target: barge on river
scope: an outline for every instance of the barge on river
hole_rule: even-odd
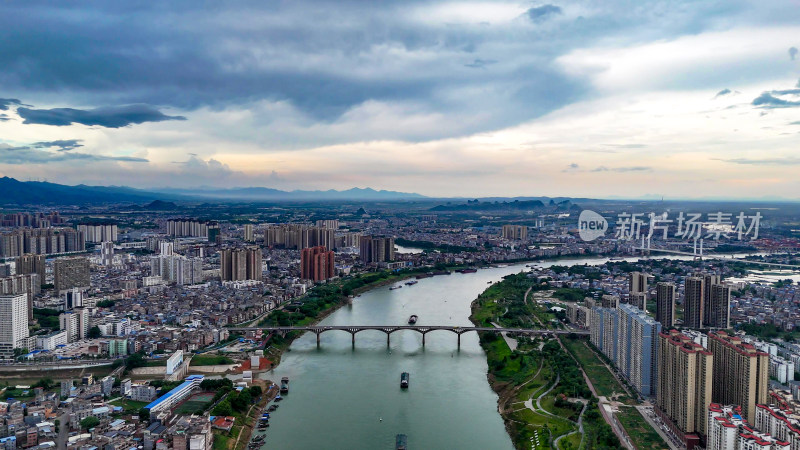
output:
[[[289,392],[289,379],[288,377],[284,377],[281,379],[281,383],[280,392],[284,394]]]

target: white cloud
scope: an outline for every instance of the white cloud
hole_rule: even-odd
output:
[[[595,87],[603,92],[636,91],[708,87],[722,89],[731,81],[748,84],[784,78],[797,73],[797,66],[785,57],[786,45],[800,34],[800,27],[779,28],[751,28],[702,33],[627,47],[591,47],[574,50],[558,58],[557,62],[570,75],[590,80]]]

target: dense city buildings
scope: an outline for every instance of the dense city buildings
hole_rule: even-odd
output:
[[[220,251],[220,259],[221,263],[220,276],[223,281],[262,280],[262,254],[260,249],[256,247],[248,247],[246,248],[240,248],[224,249]]]
[[[34,229],[17,229],[6,232],[0,232],[0,258],[17,257],[29,253],[41,255],[72,253],[85,251],[85,240],[83,232],[70,228],[36,228]]]
[[[386,262],[393,261],[395,257],[394,239],[390,237],[384,237],[362,236],[359,243],[359,252],[361,259],[365,264]]]
[[[720,284],[721,277],[717,274],[704,274],[700,277],[703,279],[703,327],[711,327],[713,312],[712,301],[712,290],[713,286]]]
[[[656,306],[655,319],[662,324],[662,328],[669,328],[675,325],[675,320],[676,288],[675,284],[671,282],[659,282],[656,286]]]
[[[171,244],[165,246],[162,242],[162,254],[150,257],[151,276],[155,276],[168,283],[174,283],[180,285],[191,285],[200,283],[204,280],[203,263],[203,258],[197,257],[188,257],[181,255],[173,254]]]
[[[709,328],[728,329],[730,326],[730,309],[731,289],[730,285],[717,283],[710,286],[710,302],[708,305],[709,312],[706,327]]]
[[[218,230],[218,223],[211,221],[202,221],[195,219],[185,218],[183,219],[170,219],[166,221],[168,235],[178,237],[199,237],[208,238],[211,242],[211,236],[217,232],[209,230]]]
[[[636,271],[629,273],[629,291],[631,294],[638,293],[646,293],[648,290],[648,274]]]
[[[704,308],[704,280],[700,277],[687,277],[684,282],[684,310],[683,325],[688,328],[692,328],[696,329],[703,328]]]
[[[620,304],[620,300],[619,296],[615,295],[608,294],[604,294],[601,298],[601,306],[604,308],[618,308],[619,304]]]
[[[616,359],[619,344],[617,323],[618,321],[618,312],[616,308],[598,307],[594,307],[588,311],[589,320],[590,338],[592,344],[600,351],[612,360]]]
[[[316,224],[317,227],[325,228],[334,230],[338,230],[340,226],[339,220],[337,219],[323,219],[321,220],[317,220],[315,224]]]
[[[25,348],[29,345],[24,340],[29,337],[28,323],[28,301],[25,294],[13,294],[11,295],[0,295],[0,358],[11,358],[14,354],[14,348]]]
[[[46,279],[46,259],[45,255],[28,254],[24,254],[16,258],[16,272],[18,275],[25,274],[37,274],[41,283],[44,284]]]
[[[108,267],[113,265],[114,259],[114,243],[110,241],[106,241],[101,243],[100,247],[101,253],[101,260],[103,265]]]
[[[526,226],[530,242],[549,243],[524,245],[518,239],[503,238],[502,222],[479,226],[460,224],[444,213],[400,217],[345,213],[341,219],[316,219],[313,214],[288,215],[283,207],[276,207],[268,222],[243,215],[250,223],[217,222],[210,227],[220,232],[214,236],[174,236],[168,232],[170,213],[154,219],[149,213],[113,218],[118,221],[117,242],[98,241],[82,256],[50,258],[31,253],[0,262],[0,292],[26,294],[31,334],[6,347],[6,358],[17,357],[35,364],[55,360],[120,358],[143,353],[151,366],[165,354],[194,353],[218,346],[238,348],[253,337],[230,331],[233,325],[252,327],[260,323],[290,323],[311,308],[303,308],[320,282],[346,283],[356,277],[411,268],[418,277],[445,275],[452,264],[476,271],[480,267],[502,267],[508,262],[561,256],[610,255],[632,251],[627,243],[602,240],[589,244],[576,239],[569,227],[550,227],[543,218],[536,218],[537,227]],[[658,330],[680,322],[685,280],[713,273],[730,281],[711,283],[710,298],[703,297],[703,328],[729,322],[733,328],[749,322],[774,321],[782,327],[791,326],[791,302],[800,299],[789,285],[766,286],[739,281],[741,275],[728,267],[710,263],[650,258],[637,261],[611,261],[595,266],[526,268],[529,277],[565,296],[548,306],[553,327],[588,333],[595,348],[606,357],[635,398],[651,400],[667,431],[685,443],[702,442],[703,432],[695,414],[707,402],[700,393],[693,397],[683,393],[708,387],[692,385],[680,370],[691,374],[686,358],[710,360],[707,335],[684,328],[680,340],[666,355]],[[742,336],[742,341],[768,354],[768,373],[775,383],[792,384],[800,350]],[[134,376],[127,394],[148,404],[165,393]],[[107,381],[72,386],[68,393],[91,396],[104,391]],[[664,397],[684,399],[695,411],[693,418],[663,401]],[[184,424],[171,406],[155,414]],[[168,375],[179,381],[189,366],[183,362]],[[104,405],[81,409],[74,423]],[[203,428],[187,426],[175,431],[196,430],[198,440],[205,436]],[[647,313],[648,303],[654,304],[655,321]],[[82,228],[81,233],[104,233],[99,229]],[[664,360],[667,356],[674,360],[668,373]],[[396,251],[393,236],[404,239]],[[97,411],[101,419],[114,413]],[[63,224],[76,223],[68,215]],[[320,241],[334,246],[309,245]],[[292,221],[273,222],[273,217]],[[1,232],[29,230],[17,228]]]
[[[313,226],[309,226],[301,224],[281,224],[267,227],[264,232],[264,241],[266,246],[273,247],[279,247],[300,250],[311,247],[322,246],[331,249],[336,247],[335,229],[326,227]]]
[[[60,258],[55,260],[54,265],[54,281],[55,289],[59,292],[63,292],[75,288],[88,289],[90,286],[90,267],[88,259],[81,257],[73,257],[69,258]]]
[[[28,302],[28,308],[29,320],[33,320],[33,301],[34,297],[40,294],[42,285],[38,274],[32,273],[33,274],[16,275],[0,278],[0,294],[9,295],[25,294]]]
[[[617,337],[619,341],[615,363],[625,377],[638,392],[645,396],[655,395],[658,375],[657,359],[658,351],[658,335],[661,330],[661,324],[655,321],[640,309],[628,304],[623,304],[618,307],[617,330]]]
[[[47,214],[42,212],[34,213],[22,213],[0,214],[0,227],[17,228],[29,227],[32,228],[46,228],[65,223],[64,218],[56,211]]]
[[[118,225],[115,223],[92,223],[88,224],[81,224],[77,225],[77,230],[83,233],[85,237],[85,241],[91,243],[99,243],[108,241],[115,242],[118,240]]]
[[[752,421],[755,429],[773,438],[773,442],[789,443],[792,450],[800,448],[800,418],[795,411],[787,407],[782,407],[772,404],[759,404],[756,408],[756,418]]]
[[[322,246],[308,248],[301,250],[301,278],[316,281],[323,281],[334,277],[335,273],[335,259],[333,251],[328,251],[326,247]]]
[[[713,356],[714,377],[713,382],[712,400],[717,403],[741,405],[745,419],[750,420],[755,420],[755,409],[757,404],[768,403],[769,361],[769,354],[755,348],[752,344],[746,343],[738,336],[731,336],[722,331],[708,333],[708,341],[709,349]]]
[[[725,406],[713,402],[708,409],[708,436],[706,450],[788,450],[797,448],[800,444],[790,436],[786,438],[779,438],[766,432],[761,427],[752,425],[753,421],[748,419],[743,416],[742,408],[738,405],[729,405]],[[758,406],[771,410],[773,409],[763,405]]]
[[[707,410],[712,401],[713,363],[712,354],[690,338],[673,329],[659,334],[658,339],[658,379],[656,393],[656,406],[665,421],[689,448],[699,444],[706,434]]]
[[[519,225],[503,225],[502,230],[502,238],[510,240],[527,240],[528,231],[527,226]]]
[[[89,310],[85,308],[75,308],[75,309],[67,311],[59,315],[59,319],[60,329],[66,331],[67,337],[67,342],[75,342],[84,339],[88,336],[90,317]]]

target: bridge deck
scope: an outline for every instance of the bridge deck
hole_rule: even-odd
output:
[[[232,327],[227,329],[231,331],[255,331],[259,330],[268,331],[288,332],[295,331],[308,331],[316,333],[335,330],[347,331],[351,333],[368,330],[376,330],[388,333],[404,330],[411,330],[423,333],[436,330],[445,330],[460,334],[471,331],[482,332],[530,334],[569,334],[588,335],[590,332],[583,330],[558,330],[515,328],[473,327],[438,325],[342,325],[338,326],[281,326],[249,327]]]

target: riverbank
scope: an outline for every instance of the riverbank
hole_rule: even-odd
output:
[[[293,326],[309,326],[317,324],[344,306],[348,305],[352,299],[370,290],[402,282],[430,272],[445,271],[450,272],[465,268],[476,268],[475,266],[461,265],[452,265],[448,266],[428,267],[401,270],[396,272],[387,271],[373,272],[358,275],[354,277],[338,281],[334,283],[316,286],[302,298],[316,305],[321,303],[326,306],[318,310],[308,309],[314,316],[309,316],[304,313],[290,312],[284,308],[274,310],[264,319],[259,322],[258,326],[272,325]],[[265,355],[272,363],[273,369],[279,365],[283,353],[287,351],[294,340],[304,333],[297,331],[288,333],[284,338],[278,335],[271,336],[265,349]],[[304,311],[301,306],[298,311]],[[435,276],[449,276],[444,274]]]
[[[486,354],[488,365],[487,380],[498,396],[498,410],[515,447],[519,449],[552,448],[607,447],[614,448],[620,445],[610,426],[602,420],[597,403],[585,381],[578,365],[562,347],[557,339],[544,341],[519,337],[517,350],[512,350],[504,339],[489,333],[481,333],[480,344]],[[506,327],[509,321],[528,324],[533,328],[537,322],[533,304],[525,302],[525,294],[531,290],[547,290],[522,274],[507,276],[487,289],[473,302],[470,320],[477,326],[491,326],[492,321]]]

